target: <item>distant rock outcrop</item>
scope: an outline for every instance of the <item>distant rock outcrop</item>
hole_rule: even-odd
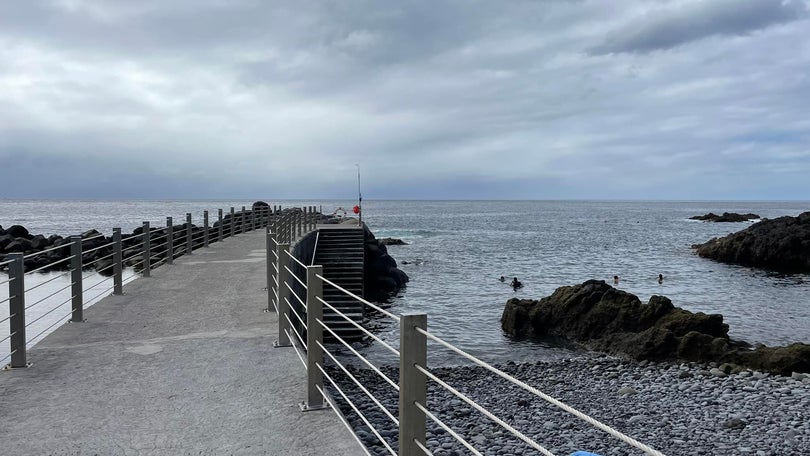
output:
[[[787,216],[758,222],[743,230],[720,238],[714,238],[702,244],[692,245],[699,256],[713,259],[722,262],[765,268],[782,272],[810,272],[810,212],[805,212],[796,217]]]
[[[394,238],[384,238],[378,240],[380,245],[386,245],[384,246],[393,245],[408,245],[407,243],[400,239]]]
[[[751,213],[745,214],[731,213],[725,212],[721,215],[717,215],[713,213],[709,213],[702,216],[693,216],[689,218],[692,220],[698,220],[714,222],[744,222],[761,218],[759,215]]]
[[[635,295],[613,288],[603,281],[589,280],[579,285],[560,287],[553,294],[538,301],[513,298],[507,302],[501,319],[502,329],[512,336],[556,336],[580,343],[590,349],[626,356],[640,360],[679,360],[708,362],[713,361],[738,364],[786,375],[794,371],[810,372],[810,345],[796,344],[785,347],[762,347],[752,351],[747,343],[728,339],[728,326],[719,314],[694,313],[675,307],[667,297],[654,296],[644,305]]]

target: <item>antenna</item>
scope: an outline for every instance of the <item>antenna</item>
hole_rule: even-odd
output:
[[[360,210],[358,214],[358,222],[359,226],[362,226],[362,197],[360,183],[360,165],[356,163],[357,171],[358,193],[358,206]]]

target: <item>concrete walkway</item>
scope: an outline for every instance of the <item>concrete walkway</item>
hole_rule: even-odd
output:
[[[266,312],[264,233],[259,231],[230,238],[153,270],[151,278],[141,278],[125,286],[123,296],[110,296],[85,311],[86,323],[67,323],[28,352],[32,368],[0,371],[0,454],[107,455],[358,455],[364,452],[332,410],[301,413],[297,405],[305,396],[305,371],[292,348],[273,348],[272,343],[277,337],[277,315]]]

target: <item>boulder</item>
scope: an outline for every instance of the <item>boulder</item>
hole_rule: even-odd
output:
[[[386,245],[377,240],[373,233],[364,225],[364,298],[372,301],[383,302],[399,291],[409,280],[406,273],[398,269],[396,260],[387,253]]]
[[[0,234],[0,252],[3,252],[8,244],[15,240],[15,237],[14,237],[9,234]]]
[[[724,323],[722,315],[695,313],[675,307],[667,297],[654,296],[644,305],[635,295],[613,288],[602,281],[590,280],[578,285],[558,288],[553,294],[538,301],[514,298],[507,301],[501,320],[502,329],[513,337],[561,337],[580,344],[590,349],[628,357],[638,360],[709,362],[729,363],[786,375],[792,372],[810,372],[810,345],[794,344],[784,347],[760,347],[754,350],[744,342],[731,340],[728,336],[728,325]]]
[[[252,204],[252,210],[257,210],[257,208],[263,209],[264,208],[269,207],[269,204],[263,201],[257,201]]]
[[[21,253],[31,251],[32,249],[31,241],[25,238],[19,237],[21,238],[16,238],[11,242],[6,245],[5,251],[9,253],[19,252]]]
[[[745,214],[731,213],[725,212],[721,215],[717,215],[711,212],[702,216],[693,216],[689,219],[716,222],[744,222],[761,218],[759,215],[751,213]]]
[[[378,240],[380,245],[382,246],[393,245],[408,245],[408,244],[400,239],[392,238],[384,238],[379,240]]]
[[[32,249],[36,251],[43,250],[47,248],[47,247],[51,245],[46,238],[42,235],[36,235],[31,239]]]
[[[714,238],[702,244],[692,245],[699,256],[722,262],[764,268],[786,273],[810,271],[810,212],[805,212],[796,217],[785,216],[770,220],[764,220],[754,224],[745,229],[721,238]]]
[[[18,225],[13,225],[6,230],[6,234],[10,235],[15,238],[24,238],[29,239],[30,234],[28,230],[24,226]]]

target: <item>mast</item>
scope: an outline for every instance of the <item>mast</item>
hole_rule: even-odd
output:
[[[359,164],[356,164],[357,170],[358,195],[358,206],[360,210],[358,214],[358,223],[361,227],[362,225],[362,198],[360,182],[360,168]]]

